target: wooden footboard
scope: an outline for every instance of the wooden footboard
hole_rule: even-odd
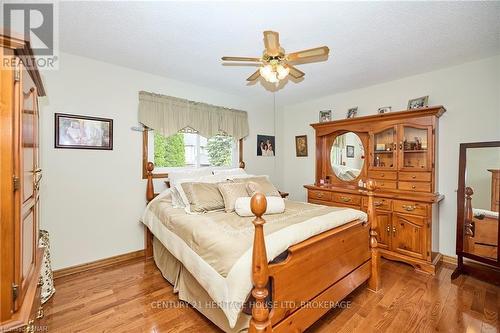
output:
[[[252,211],[256,216],[254,222],[255,228],[252,267],[252,275],[254,287],[252,294],[255,298],[249,330],[250,333],[265,332],[301,332],[306,329],[338,302],[368,279],[370,289],[377,291],[380,285],[380,259],[377,249],[377,240],[375,212],[373,202],[374,182],[368,180],[368,223],[356,221],[323,233],[289,248],[287,260],[279,263],[268,265],[263,230],[264,220],[262,216],[266,209],[266,198],[261,194],[257,194],[252,197],[251,204]],[[272,286],[272,304],[265,304],[265,300],[268,295],[267,285],[270,281]]]

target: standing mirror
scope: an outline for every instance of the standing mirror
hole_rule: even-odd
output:
[[[336,137],[332,145],[330,153],[330,160],[332,169],[337,178],[343,181],[353,181],[358,178],[364,165],[365,155],[364,147],[361,138],[355,133],[351,132],[347,132]]]
[[[500,253],[498,249],[500,234],[499,212],[500,196],[500,142],[492,142],[461,144],[460,149],[459,182],[457,206],[457,244],[458,266],[453,277],[457,276],[461,273],[469,273],[473,274],[480,270],[484,278],[493,277],[500,283],[495,272],[488,268],[496,267],[500,268]],[[489,265],[482,267],[464,262],[464,258]]]

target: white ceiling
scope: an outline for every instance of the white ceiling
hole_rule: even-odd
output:
[[[274,30],[280,32],[281,45],[289,52],[324,45],[329,46],[331,53],[327,62],[298,65],[307,74],[301,83],[287,82],[278,94],[281,105],[370,85],[461,63],[500,53],[500,2],[267,2],[66,2],[60,3],[60,51],[88,57],[238,95],[245,98],[270,99],[272,94],[260,83],[248,86],[245,80],[256,68],[251,67],[222,66],[220,56],[259,56],[263,50],[262,30]]]

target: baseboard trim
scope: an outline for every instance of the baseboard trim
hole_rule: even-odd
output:
[[[54,279],[56,279],[67,276],[91,270],[112,266],[126,262],[139,259],[140,258],[144,258],[144,250],[140,250],[132,252],[123,254],[111,257],[98,260],[91,262],[73,266],[57,270],[54,271]]]
[[[442,262],[448,264],[455,266],[457,266],[457,257],[448,256],[443,254],[442,255]]]

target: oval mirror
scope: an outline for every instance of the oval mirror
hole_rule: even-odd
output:
[[[363,167],[365,156],[364,147],[361,140],[358,135],[352,132],[348,132],[336,137],[331,148],[330,160],[333,171],[339,180],[348,181],[353,181],[359,176]]]

